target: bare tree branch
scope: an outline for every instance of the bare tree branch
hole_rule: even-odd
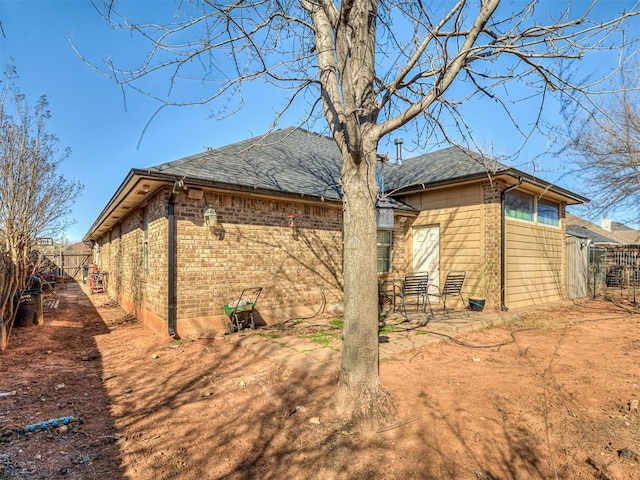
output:
[[[394,406],[379,382],[377,330],[376,225],[375,204],[379,194],[376,176],[379,141],[402,127],[416,129],[416,141],[423,146],[444,141],[464,147],[481,145],[467,114],[467,107],[478,99],[511,122],[524,143],[535,133],[547,129],[543,114],[551,100],[571,104],[584,111],[600,111],[595,96],[606,93],[610,72],[622,69],[637,52],[638,31],[624,32],[640,13],[637,2],[620,14],[598,9],[597,2],[501,2],[497,0],[442,2],[403,0],[257,0],[218,2],[211,0],[181,0],[170,18],[146,22],[129,20],[115,0],[95,5],[110,25],[130,32],[134,40],[146,40],[150,47],[137,67],[119,66],[111,57],[104,66],[94,68],[123,86],[158,100],[160,107],[212,103],[221,108],[218,117],[241,108],[254,108],[243,99],[243,87],[250,81],[289,92],[274,117],[273,127],[284,111],[296,103],[303,108],[303,121],[308,122],[318,114],[315,107],[320,106],[328,128],[343,156],[341,183],[343,202],[345,320],[341,375],[335,405],[353,419],[387,419]],[[570,66],[598,53],[617,50],[625,53],[617,64],[590,79],[578,78]],[[166,82],[165,92],[150,91],[148,80],[160,78]],[[198,93],[183,90],[184,84],[197,82]],[[486,162],[487,153],[480,150],[477,161]]]
[[[640,114],[637,76],[632,80],[627,79],[622,87],[622,93],[616,95],[588,117],[583,116],[574,121],[573,134],[568,140],[569,147],[579,168],[579,173],[592,197],[592,212],[596,215],[602,215],[617,209],[625,221],[640,222]],[[606,115],[599,112],[606,111]]]
[[[24,288],[29,255],[37,237],[55,237],[69,225],[68,215],[70,208],[82,189],[80,184],[67,180],[57,172],[61,162],[69,156],[69,150],[59,151],[57,137],[47,131],[46,124],[50,116],[46,97],[41,97],[33,110],[15,85],[17,76],[13,68],[9,67],[5,84],[0,97],[0,175],[4,181],[0,193],[0,282],[0,350],[6,348],[7,335],[14,317],[14,305],[12,301],[17,291]]]

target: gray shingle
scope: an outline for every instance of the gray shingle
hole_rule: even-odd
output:
[[[341,199],[340,176],[342,160],[339,149],[332,138],[297,128],[288,128],[260,136],[145,169],[152,173],[163,173],[211,182],[224,186],[252,188],[285,193],[300,194],[333,199]],[[388,193],[413,186],[445,184],[468,178],[477,178],[489,173],[512,169],[494,160],[479,156],[456,147],[451,147],[404,160],[401,165],[385,164],[382,170],[384,189]]]
[[[506,170],[508,167],[485,157],[475,156],[457,147],[451,147],[404,160],[401,165],[389,165],[385,170],[385,189],[390,190],[395,190],[421,184],[429,185],[445,183],[462,178],[483,175],[489,172],[494,173],[500,170]]]
[[[336,199],[340,198],[340,176],[341,158],[340,153],[333,139],[295,128],[288,128],[273,132],[265,136],[253,138],[145,169],[153,173],[164,173],[228,185],[263,189],[286,193],[294,193]]]

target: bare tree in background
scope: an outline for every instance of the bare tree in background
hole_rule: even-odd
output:
[[[569,141],[569,147],[579,168],[579,174],[584,181],[589,194],[594,215],[602,215],[615,209],[619,212],[624,212],[625,221],[640,222],[640,84],[635,81],[624,85],[621,92],[608,102],[604,108],[596,111],[585,120],[583,119]]]
[[[50,116],[46,97],[41,97],[33,109],[29,108],[25,98],[14,85],[16,79],[15,70],[9,69],[4,88],[0,93],[0,173],[2,180],[0,191],[0,350],[5,350],[15,315],[13,299],[25,286],[29,263],[29,256],[37,237],[58,236],[68,225],[67,217],[69,209],[81,191],[81,185],[67,180],[57,172],[60,164],[69,155],[68,151],[59,152],[57,137],[46,130],[46,123]]]
[[[123,68],[110,59],[101,73],[126,86],[157,99],[163,106],[215,102],[221,116],[244,107],[243,88],[255,80],[290,91],[275,118],[274,126],[286,109],[296,102],[307,102],[307,123],[323,117],[344,158],[341,175],[344,207],[344,282],[345,316],[341,371],[338,391],[334,399],[339,413],[353,420],[384,421],[394,414],[393,401],[381,385],[378,370],[378,328],[376,250],[376,203],[379,194],[376,182],[376,158],[380,139],[409,124],[425,144],[437,139],[474,146],[472,129],[465,120],[465,107],[479,97],[492,101],[512,123],[525,139],[542,127],[539,118],[549,99],[566,100],[591,108],[590,96],[598,91],[598,84],[576,82],[566,68],[569,62],[599,51],[622,47],[623,36],[618,34],[638,12],[637,4],[628,12],[616,14],[605,8],[607,19],[593,19],[595,2],[502,2],[495,0],[445,2],[352,0],[270,0],[231,2],[182,0],[169,20],[150,23],[127,17],[114,0],[102,2],[101,13],[112,26],[131,30],[133,39],[146,38],[150,43],[148,54],[137,69]],[[146,81],[165,72],[171,94],[164,97]],[[195,79],[203,96],[181,98],[183,83]]]

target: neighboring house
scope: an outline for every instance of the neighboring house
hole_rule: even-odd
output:
[[[567,271],[566,275],[567,283],[566,289],[568,298],[575,299],[584,298],[592,293],[593,278],[590,272],[590,250],[593,245],[614,245],[620,243],[612,237],[612,233],[580,217],[567,213],[565,218],[566,230]]]
[[[109,274],[109,292],[122,306],[159,332],[203,337],[226,327],[223,304],[236,300],[244,287],[263,286],[257,309],[263,322],[272,323],[315,314],[326,305],[342,303],[342,206],[340,184],[341,157],[333,139],[302,130],[290,128],[145,169],[132,169],[83,239],[93,245],[95,262]],[[398,162],[379,163],[383,200],[379,204],[378,267],[380,284],[416,271],[428,271],[434,283],[441,284],[449,270],[463,270],[468,273],[463,293],[466,298],[477,290],[485,290],[490,309],[513,308],[565,299],[565,205],[583,203],[588,199],[517,170],[454,147]]]
[[[86,253],[89,249],[87,245],[83,242],[77,242],[67,246],[65,250],[69,252],[75,252]]]
[[[602,220],[601,227],[582,218],[567,213],[566,220],[568,269],[567,270],[567,293],[570,298],[580,298],[592,293],[600,287],[630,287],[634,291],[640,284],[640,231],[636,230],[617,222],[612,222],[607,216]]]
[[[624,224],[617,222],[611,222],[611,231],[620,242],[620,243],[637,245],[640,244],[640,230],[634,229]]]
[[[622,243],[610,229],[606,229],[578,216],[568,213],[566,215],[566,230],[568,235],[572,235],[578,238],[583,238],[587,240],[589,244],[603,245],[612,244],[618,244]]]

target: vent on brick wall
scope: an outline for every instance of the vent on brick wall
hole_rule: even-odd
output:
[[[143,184],[142,187],[135,192],[136,195],[143,195],[143,196],[148,194],[150,190],[150,185],[146,184]]]
[[[196,189],[190,188],[188,190],[188,197],[189,199],[200,200],[204,197],[204,191],[200,189]]]

